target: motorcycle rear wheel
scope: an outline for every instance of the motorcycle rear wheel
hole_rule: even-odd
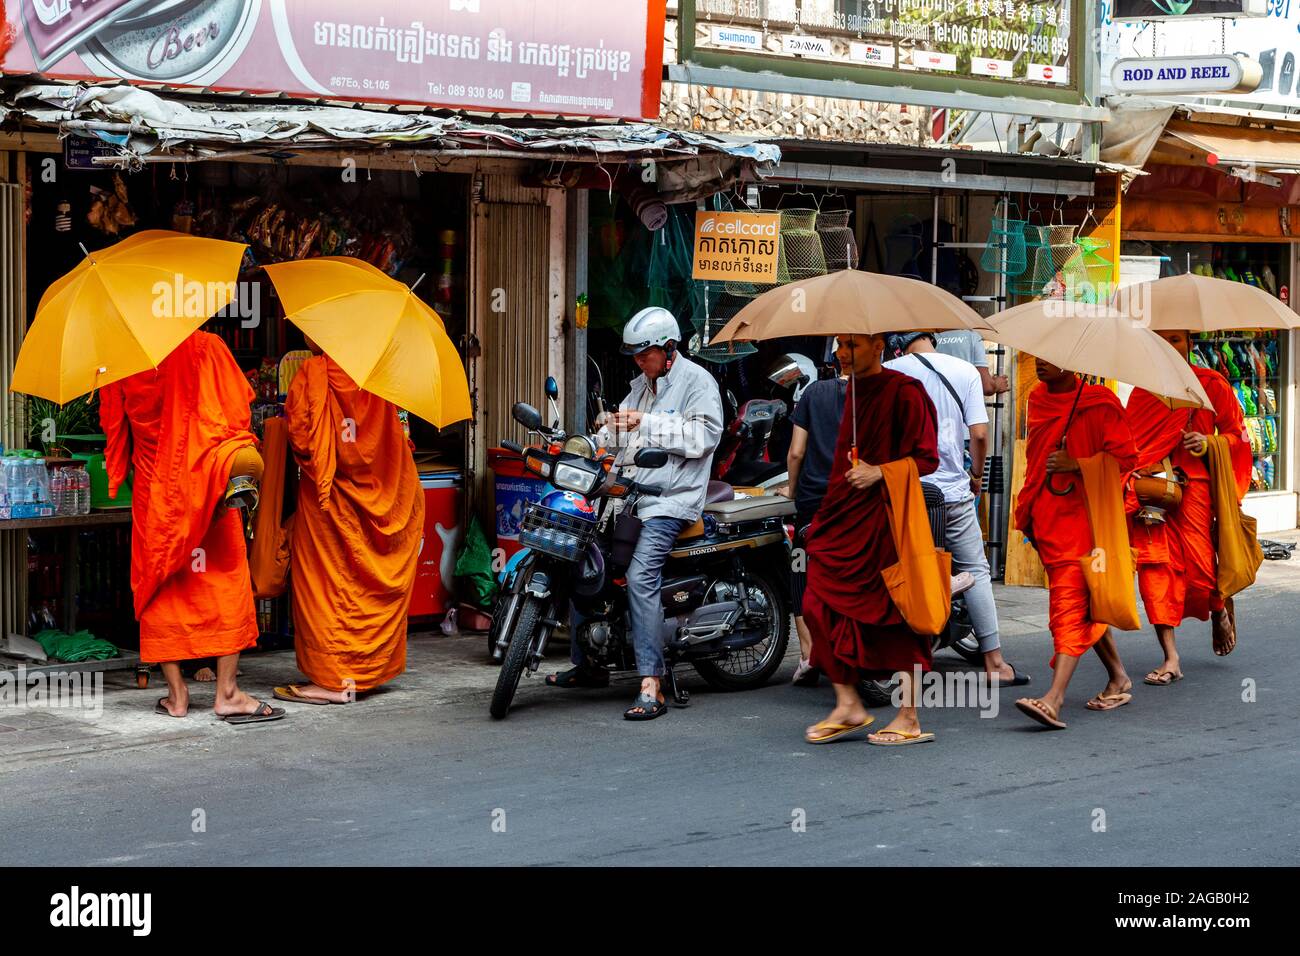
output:
[[[544,600],[534,597],[525,597],[512,632],[508,649],[500,670],[489,708],[492,717],[499,720],[507,716],[521,676],[534,648],[544,610]]]
[[[792,624],[788,606],[779,587],[772,581],[766,569],[746,572],[750,590],[758,589],[770,608],[767,640],[753,647],[732,651],[728,658],[754,658],[756,648],[762,648],[752,668],[739,672],[725,667],[726,662],[713,660],[694,662],[693,666],[702,678],[714,688],[727,691],[746,690],[762,686],[769,681],[784,660]]]

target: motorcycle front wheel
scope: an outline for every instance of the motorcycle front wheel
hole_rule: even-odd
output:
[[[523,602],[514,625],[506,655],[500,670],[490,705],[490,715],[496,719],[502,719],[507,716],[521,676],[534,649],[544,615],[545,603],[541,598],[521,595]]]
[[[750,602],[762,605],[766,611],[765,633],[763,639],[755,645],[730,651],[724,659],[693,662],[695,669],[706,682],[720,690],[746,690],[761,686],[769,681],[784,659],[792,625],[788,607],[781,591],[767,570],[746,571]],[[715,583],[710,591],[716,591],[720,585],[735,588],[734,582],[724,580]]]

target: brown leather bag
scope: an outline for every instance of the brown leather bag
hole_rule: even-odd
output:
[[[1162,464],[1165,477],[1147,476],[1136,476],[1133,483],[1134,491],[1140,504],[1159,508],[1167,512],[1174,512],[1182,503],[1182,484],[1175,475],[1170,457],[1166,457]]]

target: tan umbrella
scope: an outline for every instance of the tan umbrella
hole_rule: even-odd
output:
[[[750,341],[804,335],[874,334],[920,330],[982,330],[988,328],[986,321],[960,299],[945,290],[917,279],[848,269],[782,285],[755,298],[721,329],[711,342]]]
[[[1248,284],[1188,273],[1126,287],[1117,293],[1115,307],[1153,330],[1183,330],[1205,332],[1241,329],[1300,329],[1300,317],[1287,305],[1263,290]]]
[[[1056,299],[1040,299],[1001,312],[988,321],[993,330],[984,337],[1034,355],[1062,369],[1118,380],[1166,398],[1172,407],[1211,407],[1211,403],[1190,365],[1173,347],[1126,315],[1107,306],[1064,302]]]
[[[801,335],[870,335],[918,330],[986,330],[986,321],[960,299],[941,288],[913,278],[847,269],[782,285],[755,298],[724,326],[709,343],[762,340]],[[857,463],[856,381],[851,375],[849,405],[851,410],[854,442],[850,450],[850,462]]]

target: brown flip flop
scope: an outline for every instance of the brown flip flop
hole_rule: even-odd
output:
[[[1085,704],[1086,708],[1093,711],[1109,711],[1128,704],[1134,696],[1128,691],[1110,695],[1100,693],[1096,695]]]
[[[1154,670],[1144,677],[1144,683],[1153,686],[1168,686],[1182,679],[1184,675],[1180,672],[1163,671],[1158,669]],[[1156,679],[1152,679],[1153,674],[1157,675]]]
[[[275,698],[291,702],[315,705],[327,705],[334,702],[328,700],[309,697],[300,691],[298,685],[291,684],[273,687],[273,694]]]
[[[181,719],[189,715],[187,714],[182,715],[177,715],[170,712],[166,706],[165,701],[169,698],[165,697],[158,700],[155,707],[155,714]]]
[[[1041,700],[1036,698],[1022,698],[1015,702],[1017,708],[1037,722],[1052,729],[1066,729],[1067,724],[1059,719],[1057,715],[1049,714]]]

